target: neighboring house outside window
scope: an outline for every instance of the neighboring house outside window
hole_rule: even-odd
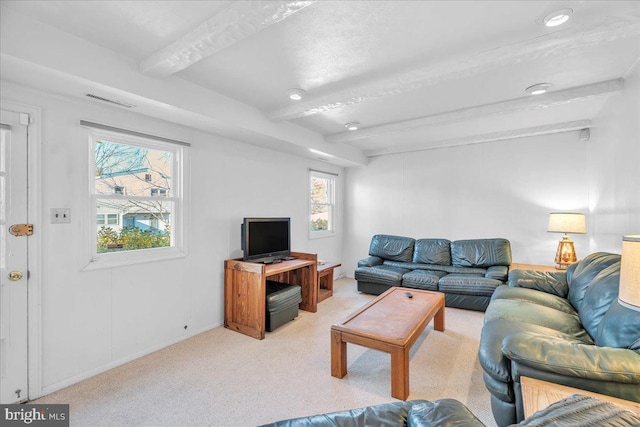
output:
[[[93,234],[90,255],[90,264],[128,264],[136,262],[184,255],[183,234],[184,190],[183,171],[187,148],[177,144],[107,131],[92,129],[89,133],[91,156],[91,205],[97,228]]]
[[[310,221],[309,234],[310,238],[327,236],[335,234],[335,223],[334,219],[335,211],[335,186],[336,176],[331,174],[315,171],[310,171]]]
[[[119,218],[119,214],[107,214],[101,213],[103,214],[98,214],[96,215],[97,221],[97,225],[117,225],[120,223]]]
[[[161,196],[166,197],[168,193],[166,188],[152,188],[151,191],[151,196]]]

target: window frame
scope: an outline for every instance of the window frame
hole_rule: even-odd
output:
[[[82,271],[121,266],[185,257],[187,254],[186,223],[189,182],[189,144],[173,143],[168,140],[155,139],[151,136],[141,136],[129,134],[126,130],[121,131],[103,129],[82,123],[84,130],[88,147],[87,192],[86,213],[84,217],[88,219],[85,233],[85,256],[88,261],[83,267]],[[115,143],[119,143],[144,148],[171,152],[173,161],[172,168],[172,190],[170,196],[133,196],[114,194],[97,194],[95,188],[95,146],[96,142],[105,139]],[[96,221],[97,215],[97,201],[111,199],[127,200],[131,199],[148,200],[160,199],[164,202],[168,201],[173,202],[173,208],[170,219],[171,237],[171,245],[167,247],[140,249],[117,252],[98,253],[96,241],[97,233]]]
[[[335,221],[336,217],[336,197],[337,175],[335,174],[310,169],[308,185],[309,185],[308,196],[309,209],[308,210],[308,225],[309,239],[313,239],[334,236],[336,235],[336,225]],[[314,178],[325,179],[329,180],[329,195],[330,201],[327,203],[313,203],[311,199],[311,195],[313,188],[312,182]],[[327,206],[329,209],[329,226],[328,230],[312,230],[311,223],[311,218],[314,205],[315,206]]]

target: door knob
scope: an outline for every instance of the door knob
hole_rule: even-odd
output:
[[[22,274],[20,271],[14,271],[16,270],[12,271],[8,274],[8,276],[9,280],[14,281],[16,281],[21,280],[23,275]]]

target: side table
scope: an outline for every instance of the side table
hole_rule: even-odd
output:
[[[524,270],[534,270],[544,272],[550,272],[565,271],[563,270],[559,270],[552,266],[539,265],[520,263],[511,263],[509,270],[521,269]]]
[[[322,264],[318,263],[317,272],[317,282],[319,287],[318,296],[318,303],[332,296],[333,292],[334,273],[334,269],[341,266],[341,263],[336,263],[326,262]]]

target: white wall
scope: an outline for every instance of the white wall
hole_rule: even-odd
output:
[[[317,253],[321,259],[342,260],[342,235],[309,241],[307,231],[308,205],[308,169],[312,168],[340,174],[337,183],[339,201],[343,200],[344,173],[341,168],[316,161],[308,160],[232,141],[116,108],[104,107],[93,102],[67,99],[29,89],[2,81],[2,98],[42,108],[41,181],[41,224],[34,224],[42,239],[42,259],[30,261],[41,263],[42,313],[42,386],[45,394],[108,368],[223,323],[223,260],[240,255],[240,224],[243,216],[290,216],[292,220],[292,248],[297,251]],[[191,142],[191,191],[190,220],[188,224],[189,256],[181,259],[90,271],[80,271],[88,260],[83,252],[83,227],[95,227],[95,219],[86,217],[88,143],[82,139],[79,123],[82,119],[184,141]],[[71,208],[71,224],[48,224],[49,209]],[[342,230],[342,211],[337,211],[337,228]]]
[[[577,211],[587,214],[587,235],[572,235],[579,258],[596,251],[620,252],[622,235],[640,234],[640,65],[636,65],[626,76],[625,89],[621,94],[611,97],[593,120],[590,141],[581,143],[576,132],[378,157],[373,159],[368,167],[347,169],[346,219],[348,233],[345,237],[344,264],[347,275],[352,276],[358,259],[366,257],[371,235],[378,233],[398,234],[414,237],[441,237],[452,239],[494,237],[505,237],[511,241],[514,262],[552,265],[559,235],[546,232],[549,211]]]
[[[590,221],[588,225],[591,251],[599,250],[621,252],[621,239],[623,235],[640,234],[640,64],[636,63],[635,67],[625,80],[625,91],[609,100],[594,121],[588,148],[589,188],[590,196]]]
[[[514,262],[552,265],[560,234],[546,232],[549,211],[570,211],[587,212],[588,200],[586,161],[586,144],[578,140],[578,132],[559,134],[377,157],[365,168],[350,168],[347,172],[346,219],[348,233],[345,239],[345,267],[346,274],[352,276],[358,259],[366,257],[371,236],[378,233],[396,234],[417,238],[437,238],[458,239],[504,237],[511,241]],[[579,256],[587,251],[585,236],[573,235]]]

